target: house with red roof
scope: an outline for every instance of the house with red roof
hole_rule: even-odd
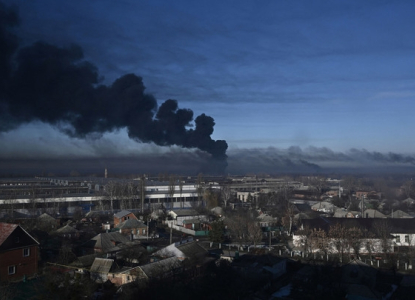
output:
[[[27,232],[19,225],[7,223],[0,223],[0,282],[9,281],[19,281],[35,275],[38,271],[38,249],[39,243]]]

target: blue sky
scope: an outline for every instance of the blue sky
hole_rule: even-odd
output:
[[[346,152],[352,148],[383,152],[414,154],[415,100],[415,2],[411,1],[169,1],[98,0],[94,1],[8,0],[4,4],[17,5],[22,23],[16,31],[24,46],[42,40],[61,46],[77,43],[83,48],[86,59],[97,66],[105,84],[109,84],[122,75],[130,72],[141,76],[148,91],[161,102],[167,99],[177,99],[181,108],[191,108],[197,115],[204,113],[214,118],[216,123],[212,138],[227,140],[230,154],[241,149],[275,147],[283,150],[292,146],[326,148],[339,152]],[[36,150],[31,155],[64,155],[71,152],[87,155],[104,143],[115,145],[113,151],[134,151],[135,142],[129,141],[125,132],[107,134],[99,141],[70,140],[47,125],[34,123],[0,135],[7,147],[0,154],[6,157],[17,154],[14,145],[22,143]],[[50,147],[54,140],[65,147]]]

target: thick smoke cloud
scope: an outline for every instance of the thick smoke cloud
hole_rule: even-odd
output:
[[[278,174],[285,173],[337,173],[341,174],[348,173],[373,173],[380,172],[385,173],[408,172],[415,173],[415,157],[410,155],[404,155],[391,152],[383,154],[378,152],[372,152],[365,150],[351,149],[344,152],[337,152],[327,148],[310,147],[303,149],[299,147],[293,146],[287,149],[275,148],[275,147],[251,149],[234,149],[229,151],[229,161],[228,172],[233,174],[260,173]]]
[[[177,100],[167,100],[158,108],[156,99],[151,95],[146,93],[142,78],[133,74],[127,74],[116,80],[110,86],[100,85],[100,77],[96,67],[89,62],[85,61],[81,47],[73,45],[64,49],[41,41],[17,51],[17,39],[12,33],[12,28],[18,25],[17,13],[0,4],[0,85],[0,131],[8,131],[28,122],[39,121],[53,125],[64,133],[71,137],[84,138],[88,137],[99,138],[104,133],[126,128],[131,139],[142,142],[152,142],[160,146],[176,145],[188,148],[197,148],[210,154],[216,166],[216,171],[225,170],[227,143],[222,140],[212,140],[211,136],[215,123],[213,118],[202,114],[196,117],[193,124],[193,112],[189,109],[179,109]]]

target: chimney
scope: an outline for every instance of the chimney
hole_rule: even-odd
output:
[[[108,178],[108,172],[106,167],[105,170],[105,178]]]

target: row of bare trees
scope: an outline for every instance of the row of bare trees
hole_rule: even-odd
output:
[[[226,225],[232,241],[240,246],[247,244],[256,246],[262,240],[263,234],[258,222],[256,219],[256,215],[254,211],[250,210],[240,210],[235,213],[227,216],[225,220]]]
[[[114,201],[119,201],[121,209],[128,209],[139,208],[144,211],[144,200],[146,196],[146,179],[145,175],[141,175],[138,183],[130,181],[126,182],[112,181],[108,182],[105,187],[105,196],[100,204],[103,209],[105,205],[104,205],[103,201],[109,201],[110,210],[114,208]],[[178,191],[180,195],[179,203],[182,209],[184,206],[183,189],[185,180],[182,177],[174,174],[160,174],[158,180],[167,181],[168,185],[167,196],[168,194],[168,205],[173,206],[174,197]],[[199,174],[196,180],[195,186],[199,202],[206,196],[205,192],[203,176]],[[140,198],[140,202],[136,201]]]
[[[110,204],[110,209],[113,210],[114,208],[114,201],[118,201],[121,209],[129,209],[140,208],[143,212],[144,208],[144,201],[146,194],[146,177],[142,175],[138,183],[132,181],[124,182],[111,181],[106,184],[105,189],[105,198],[101,201],[100,205],[103,210],[105,205],[104,206],[103,200],[109,200]],[[140,201],[137,200],[140,199]]]
[[[321,229],[313,229],[305,228],[301,233],[302,239],[301,241],[306,252],[314,251],[318,251],[326,255],[330,253],[336,253],[340,261],[343,261],[345,255],[354,255],[358,258],[362,251],[363,251],[370,255],[381,252],[385,254],[390,252],[392,247],[391,240],[391,228],[386,220],[381,220],[374,223],[374,230],[370,231],[356,226],[352,227],[347,227],[338,222],[330,227],[328,232]]]

